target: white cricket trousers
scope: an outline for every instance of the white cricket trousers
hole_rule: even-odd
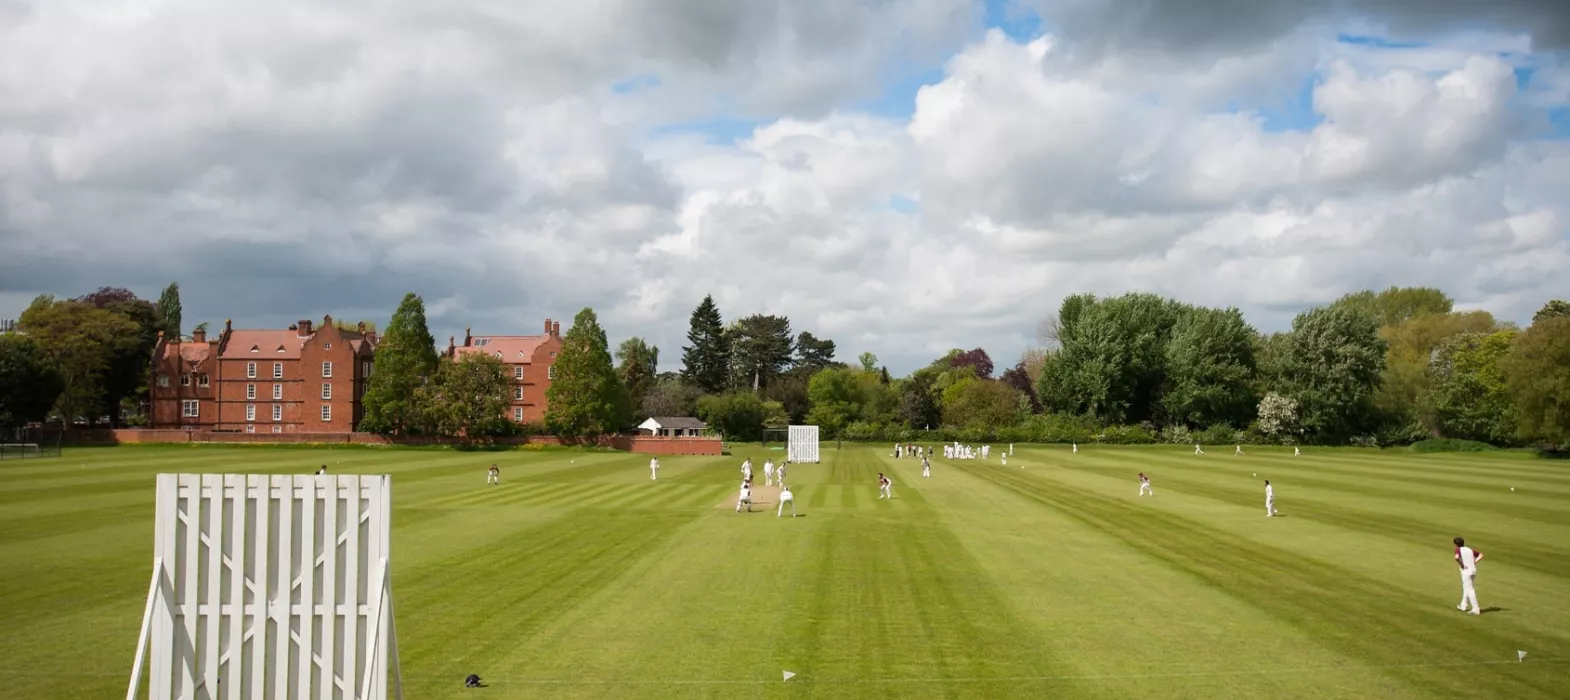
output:
[[[1462,599],[1459,608],[1466,611],[1470,605],[1470,612],[1480,613],[1481,609],[1477,599],[1475,588],[1475,572],[1471,572],[1461,571],[1462,593]]]
[[[1265,503],[1267,512],[1267,516],[1273,516],[1276,512],[1273,506],[1273,499],[1267,499]]]
[[[1154,495],[1152,487],[1147,483],[1141,483],[1140,489],[1139,496],[1144,496],[1147,492],[1151,495]]]
[[[793,498],[783,498],[780,502],[777,517],[782,517],[783,511],[787,503],[790,504],[793,516],[795,518],[796,514],[794,507],[794,502]]]
[[[494,475],[487,472],[487,484],[499,484],[499,475]]]
[[[651,469],[651,480],[657,480],[657,469]]]

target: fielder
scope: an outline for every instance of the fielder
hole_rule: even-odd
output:
[[[763,469],[766,480],[766,486],[772,486],[774,481],[774,466],[771,460],[766,460]]]
[[[1235,451],[1235,456],[1243,456],[1244,452],[1240,444],[1237,444]]]
[[[925,457],[922,458],[923,470],[922,474],[924,478],[925,477],[930,478],[930,461]]]
[[[776,474],[775,476],[777,485],[783,488],[785,485],[784,483],[786,471],[786,464],[788,464],[788,459],[776,467]]]
[[[782,517],[783,511],[786,504],[789,503],[791,507],[793,517],[796,517],[792,492],[787,488],[782,487],[779,497],[779,509],[776,517]]]
[[[750,481],[752,477],[752,466],[750,458],[747,458],[742,465],[741,470],[744,481]]]
[[[1299,456],[1301,455],[1300,448],[1296,447],[1294,447],[1294,456]]]
[[[1267,513],[1267,517],[1273,517],[1277,512],[1274,508],[1273,504],[1274,500],[1273,495],[1273,488],[1268,480],[1265,480],[1265,502]]]
[[[1197,455],[1201,455],[1201,456],[1205,454],[1198,443],[1195,443],[1195,449],[1194,454]]]
[[[892,481],[881,472],[878,478],[880,493],[879,499],[892,499]]]
[[[487,475],[487,485],[499,485],[499,468],[496,464],[492,464],[488,470]]]
[[[1148,493],[1153,497],[1155,495],[1151,486],[1149,478],[1141,472],[1139,475],[1140,487],[1139,496],[1142,497]]]
[[[651,458],[649,465],[651,472],[651,480],[657,480],[657,473],[660,465],[657,458]]]
[[[1460,572],[1462,583],[1462,599],[1457,609],[1472,615],[1481,615],[1481,607],[1478,602],[1475,587],[1475,580],[1477,572],[1477,563],[1483,559],[1483,553],[1479,551],[1466,546],[1463,537],[1457,537],[1453,540],[1455,547],[1454,557],[1460,567]]]
[[[752,504],[750,488],[750,479],[742,481],[736,510],[739,514],[744,504],[746,506],[749,513],[752,512],[751,506]]]
[[[1073,443],[1072,446],[1072,454],[1077,454],[1078,450],[1077,443]]]

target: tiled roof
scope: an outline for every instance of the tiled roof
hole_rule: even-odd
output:
[[[661,428],[672,429],[705,429],[707,424],[697,418],[689,417],[652,417],[649,419],[657,423]]]
[[[163,356],[166,360],[173,352],[178,352],[180,361],[188,366],[195,366],[209,359],[211,352],[211,344],[206,342],[181,342],[166,344],[163,349]]]
[[[228,341],[221,354],[221,359],[236,359],[251,358],[298,359],[301,355],[301,350],[306,338],[299,337],[298,332],[289,330],[233,330],[229,337]],[[258,351],[253,353],[253,347]]]
[[[513,364],[530,364],[536,348],[548,340],[548,336],[541,335],[537,336],[478,336],[472,338],[472,345],[454,347],[455,357],[473,353],[483,353],[495,356],[499,352],[503,362]]]

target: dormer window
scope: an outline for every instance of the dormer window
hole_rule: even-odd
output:
[[[257,346],[253,346],[250,350],[251,353],[258,353],[259,351],[259,347]]]
[[[498,351],[493,355],[499,360],[503,358],[503,353],[499,351]]]
[[[284,346],[280,345],[275,352],[281,354],[286,353],[286,350]]]

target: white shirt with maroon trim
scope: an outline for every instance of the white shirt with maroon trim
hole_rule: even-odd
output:
[[[1455,549],[1455,557],[1462,571],[1466,573],[1475,575],[1477,570],[1477,560],[1481,558],[1482,553],[1469,547],[1462,546]]]

